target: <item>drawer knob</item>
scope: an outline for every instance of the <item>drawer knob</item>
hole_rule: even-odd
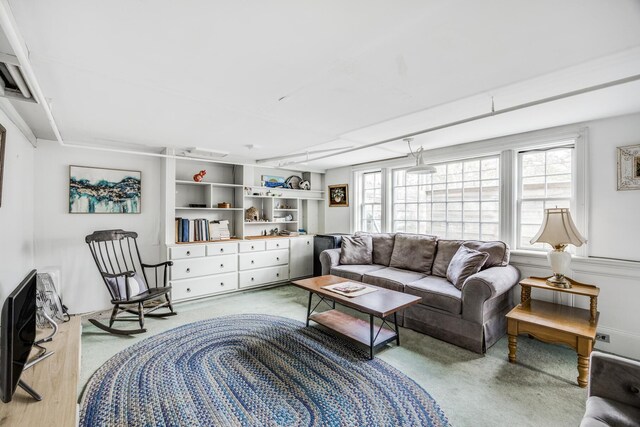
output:
[[[254,278],[252,276],[251,281],[254,281]]]
[[[278,261],[281,259],[278,257],[276,257],[276,260]]]
[[[224,268],[224,264],[220,264],[220,268]]]
[[[222,282],[221,281],[220,286],[224,286],[224,283]]]
[[[310,242],[308,241],[305,243],[308,245],[310,245]]]
[[[278,273],[276,273],[276,277],[279,277],[281,275]]]
[[[276,247],[280,247],[280,245],[278,244],[276,244]]]
[[[190,273],[191,269],[190,271],[190,268],[187,268],[186,271],[186,273]]]
[[[251,246],[252,251],[254,248],[254,246]]]
[[[220,252],[223,253],[224,251],[224,249],[222,248],[220,248]]]
[[[191,288],[187,288],[186,291],[188,293],[192,292],[191,291]]]
[[[190,256],[191,254],[190,250],[189,252],[188,250],[186,253],[187,256]]]
[[[251,260],[251,264],[254,264],[254,260]]]

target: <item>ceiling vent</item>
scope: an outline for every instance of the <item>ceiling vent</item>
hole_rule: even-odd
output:
[[[14,55],[2,54],[0,57],[0,95],[8,98],[21,100],[31,102],[36,102],[36,101],[18,65],[17,58],[14,62],[11,58]]]

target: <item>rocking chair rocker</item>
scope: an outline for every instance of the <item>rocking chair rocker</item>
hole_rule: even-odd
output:
[[[137,233],[118,229],[98,231],[86,236],[85,240],[89,247],[94,260],[112,299],[113,309],[108,327],[95,319],[88,319],[92,324],[103,330],[114,334],[129,335],[147,332],[144,326],[144,317],[163,317],[175,315],[169,294],[171,287],[167,285],[167,267],[173,265],[170,261],[152,265],[142,263],[137,243]],[[139,321],[140,329],[129,330],[117,329],[112,327],[115,321]],[[156,309],[166,307],[171,311],[167,313],[153,313]],[[117,317],[122,311],[136,315],[136,317]],[[159,286],[159,267],[162,267],[162,286]],[[153,270],[154,287],[149,286],[151,274]]]

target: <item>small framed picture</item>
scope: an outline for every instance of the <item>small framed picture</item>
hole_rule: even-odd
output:
[[[640,190],[640,144],[636,145],[617,147],[617,171],[618,175],[617,186],[617,190]]]
[[[337,185],[329,185],[329,207],[348,207],[349,205],[348,184],[341,184]]]

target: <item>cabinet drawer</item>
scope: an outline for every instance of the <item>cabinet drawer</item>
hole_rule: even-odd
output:
[[[288,280],[288,266],[280,266],[248,271],[243,271],[239,273],[239,282],[240,288],[250,287],[269,283],[273,283]]]
[[[208,275],[235,272],[237,269],[237,255],[221,255],[223,256],[198,258],[191,260],[184,260],[174,261],[174,264],[171,268],[171,280],[183,279]]]
[[[233,254],[237,253],[237,243],[218,243],[214,244],[210,244],[206,245],[206,252],[207,256],[222,255],[229,254]]]
[[[239,264],[240,270],[245,270],[268,267],[272,267],[274,266],[288,264],[289,260],[289,252],[287,248],[282,250],[278,250],[258,252],[254,253],[242,254],[239,255]]]
[[[172,299],[175,301],[207,295],[237,289],[238,287],[238,277],[236,273],[230,273],[211,276],[202,277],[194,279],[179,280],[171,282],[172,290]]]
[[[272,240],[268,240],[264,243],[266,243],[266,250],[270,250],[285,249],[289,247],[289,240],[287,239],[276,239]]]
[[[197,257],[201,257],[205,256],[205,246],[201,245],[195,245],[191,246],[186,246],[170,247],[170,258],[171,260],[191,258]]]
[[[261,251],[265,251],[265,242],[262,240],[258,241],[252,241],[240,242],[239,244],[239,248],[241,253]]]

